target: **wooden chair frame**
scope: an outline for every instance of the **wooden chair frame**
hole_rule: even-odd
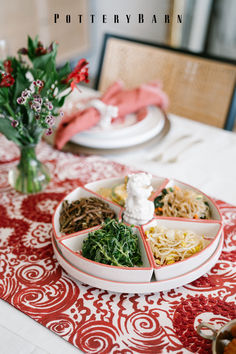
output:
[[[103,43],[101,54],[98,70],[97,79],[94,87],[98,90],[100,81],[103,63],[105,55],[108,40],[111,38],[114,38],[127,41],[134,43],[145,45],[158,48],[177,53],[180,53],[188,55],[192,57],[199,58],[207,59],[208,60],[212,60],[227,64],[236,65],[236,61],[220,57],[205,55],[207,54],[200,54],[187,51],[188,50],[174,48],[167,46],[150,42],[146,42],[127,37],[114,35],[113,34],[105,33]],[[236,82],[235,82],[226,119],[224,125],[224,130],[231,130],[233,129],[236,116]]]

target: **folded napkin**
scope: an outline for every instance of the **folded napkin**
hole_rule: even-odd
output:
[[[111,85],[100,99],[104,104],[114,106],[118,108],[118,114],[117,118],[121,118],[128,114],[136,112],[145,108],[150,105],[154,105],[164,109],[168,106],[168,99],[166,94],[162,90],[159,82],[152,82],[148,84],[144,84],[134,89],[128,90],[124,89],[122,82],[118,81]],[[81,111],[65,116],[59,125],[55,137],[55,146],[60,149],[76,134],[84,130],[89,129],[99,123],[100,117],[99,110],[93,107],[89,107]]]

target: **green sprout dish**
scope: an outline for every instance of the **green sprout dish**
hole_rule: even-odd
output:
[[[139,247],[137,235],[133,232],[132,228],[124,224],[113,219],[107,221],[103,224],[102,228],[89,233],[87,238],[83,241],[82,252],[82,256],[86,258],[94,261],[100,263],[114,266],[129,267],[142,266],[141,252]]]

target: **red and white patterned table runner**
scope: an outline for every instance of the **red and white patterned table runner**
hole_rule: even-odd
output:
[[[10,189],[2,189],[0,196],[0,297],[86,353],[111,353],[115,354],[144,353],[210,353],[211,342],[198,336],[195,329],[200,321],[207,321],[219,327],[236,316],[235,296],[236,292],[236,272],[233,266],[236,259],[236,208],[217,200],[224,218],[225,241],[221,258],[208,274],[185,286],[167,292],[153,293],[147,295],[114,293],[95,288],[75,281],[62,270],[54,256],[51,244],[51,217],[54,209],[59,200],[77,186],[103,178],[125,175],[131,170],[127,167],[95,156],[85,157],[59,152],[42,142],[38,150],[40,159],[46,163],[53,177],[47,189],[42,193],[30,196],[22,195]],[[5,187],[9,162],[16,161],[18,154],[17,148],[0,135],[0,186]]]

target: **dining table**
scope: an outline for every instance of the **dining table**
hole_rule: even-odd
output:
[[[117,354],[140,353],[210,353],[211,341],[199,337],[196,331],[197,324],[202,321],[209,322],[218,328],[236,317],[236,273],[235,268],[236,250],[236,134],[167,112],[169,124],[169,131],[158,143],[145,147],[102,155],[90,155],[59,151],[43,140],[37,148],[39,158],[46,163],[51,173],[52,179],[47,188],[41,193],[34,195],[23,195],[13,190],[8,184],[8,170],[19,160],[19,149],[3,136],[0,136],[0,306],[0,354],[33,354],[112,353]],[[111,292],[90,286],[74,279],[61,268],[54,255],[51,244],[51,217],[54,209],[62,197],[78,186],[100,179],[126,175],[134,171],[147,171],[153,175],[176,179],[198,188],[215,200],[223,216],[225,240],[222,253],[216,265],[205,275],[189,284],[171,290],[147,294],[132,294]]]

